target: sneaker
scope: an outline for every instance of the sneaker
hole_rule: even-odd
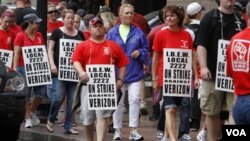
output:
[[[202,129],[197,135],[197,140],[200,141],[207,141],[207,134],[206,130]]]
[[[27,120],[26,118],[25,125],[24,127],[27,128],[32,128],[32,122],[30,118],[28,118]]]
[[[130,132],[130,134],[129,139],[132,140],[139,141],[144,140],[143,136],[139,134],[135,129],[134,131]]]
[[[31,119],[32,125],[35,126],[39,124],[40,124],[40,120],[38,118],[35,114],[32,114],[30,115]]]
[[[179,141],[191,141],[191,137],[187,134],[183,134],[181,137],[180,139],[179,137]]]
[[[78,131],[73,129],[72,127],[70,130],[64,132],[64,134],[78,135],[79,135],[79,132]]]
[[[160,141],[168,141],[170,140],[166,137],[162,137]]]
[[[162,139],[164,136],[164,135],[163,131],[158,130],[156,136],[158,139]]]
[[[122,140],[122,137],[120,129],[116,129],[113,137],[113,140]]]

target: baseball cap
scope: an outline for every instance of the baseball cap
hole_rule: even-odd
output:
[[[192,16],[196,14],[202,10],[205,10],[205,8],[198,3],[197,2],[194,2],[190,3],[187,7],[187,11],[186,9],[187,15],[188,15]]]
[[[39,18],[36,14],[32,13],[28,14],[26,14],[23,19],[24,22],[30,22],[39,23],[43,20]]]
[[[103,24],[103,23],[102,19],[98,17],[94,17],[91,21],[90,19],[89,26],[94,25],[99,22],[99,23]]]

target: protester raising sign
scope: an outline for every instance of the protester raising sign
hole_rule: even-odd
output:
[[[28,86],[28,87],[35,86],[43,85],[52,84],[50,68],[49,66],[47,54],[45,47],[46,46],[40,45],[42,46],[34,46],[22,47],[22,52],[24,60],[25,70],[26,74],[26,78]]]
[[[87,84],[88,104],[89,111],[90,110],[115,110],[117,106],[117,99],[116,97],[117,93],[116,89],[115,72],[114,65],[87,65],[86,67],[86,71],[90,78],[89,82]]]
[[[167,48],[169,49],[164,49],[164,53],[163,57],[164,62],[163,69],[163,96],[172,96],[185,97],[189,97],[191,96],[192,84],[192,50],[186,49],[171,49]]]
[[[58,79],[61,80],[77,82],[79,82],[79,77],[77,72],[75,71],[71,62],[71,57],[74,51],[76,46],[81,42],[80,40],[62,39],[60,39],[60,44],[59,67],[59,72]]]
[[[217,65],[216,76],[215,85],[215,89],[217,90],[229,92],[234,92],[234,86],[232,78],[226,76],[226,50],[230,42],[225,40],[219,40],[218,44]]]
[[[0,49],[0,60],[5,63],[6,66],[11,68],[12,66],[13,53],[14,52],[10,50]]]

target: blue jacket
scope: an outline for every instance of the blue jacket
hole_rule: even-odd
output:
[[[147,63],[148,55],[149,44],[147,39],[144,33],[138,28],[133,25],[130,26],[130,31],[129,31],[126,43],[124,43],[119,33],[119,28],[120,24],[118,25],[117,25],[111,29],[109,31],[107,34],[107,39],[113,40],[114,41],[120,45],[120,46],[124,51],[128,58],[130,63],[126,66],[126,75],[124,81],[124,83],[129,83],[136,82],[142,79],[144,75],[143,64],[145,64]],[[132,52],[136,50],[139,50],[140,54],[139,57],[138,57],[135,59],[131,57]]]

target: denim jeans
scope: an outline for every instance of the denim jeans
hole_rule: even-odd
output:
[[[248,94],[244,96],[238,96],[236,100],[235,104],[233,108],[233,117],[235,121],[236,124],[250,124],[250,94]]]
[[[183,97],[181,102],[181,106],[178,108],[180,108],[179,112],[180,120],[179,129],[178,138],[179,138],[184,134],[189,134],[190,126],[190,121],[189,123],[190,115],[190,98],[188,97]]]
[[[56,77],[52,77],[52,84],[47,85],[47,96],[49,99],[51,103],[53,99],[53,97],[56,93],[56,83],[58,80],[58,78]]]
[[[160,110],[160,116],[157,127],[157,130],[162,131],[164,132],[165,126],[165,107],[164,109],[165,106],[163,102],[161,109]],[[163,92],[161,88],[159,91],[159,93],[162,93]]]
[[[200,129],[201,115],[200,100],[198,98],[198,89],[194,89],[194,93],[192,98],[191,99],[190,107],[191,107],[190,113],[190,117],[191,121],[190,128]]]
[[[73,99],[77,83],[76,82],[72,82],[66,81],[57,80],[56,83],[56,92],[53,96],[53,97],[50,109],[49,116],[48,118],[50,122],[54,123],[56,119],[56,117],[61,106],[64,100],[64,96],[65,97],[67,101],[66,112],[65,122],[64,127],[65,131],[69,131],[72,127],[72,109]]]
[[[163,104],[162,107],[160,111],[160,116],[157,127],[157,130],[162,131],[164,132],[165,126],[165,109]]]

